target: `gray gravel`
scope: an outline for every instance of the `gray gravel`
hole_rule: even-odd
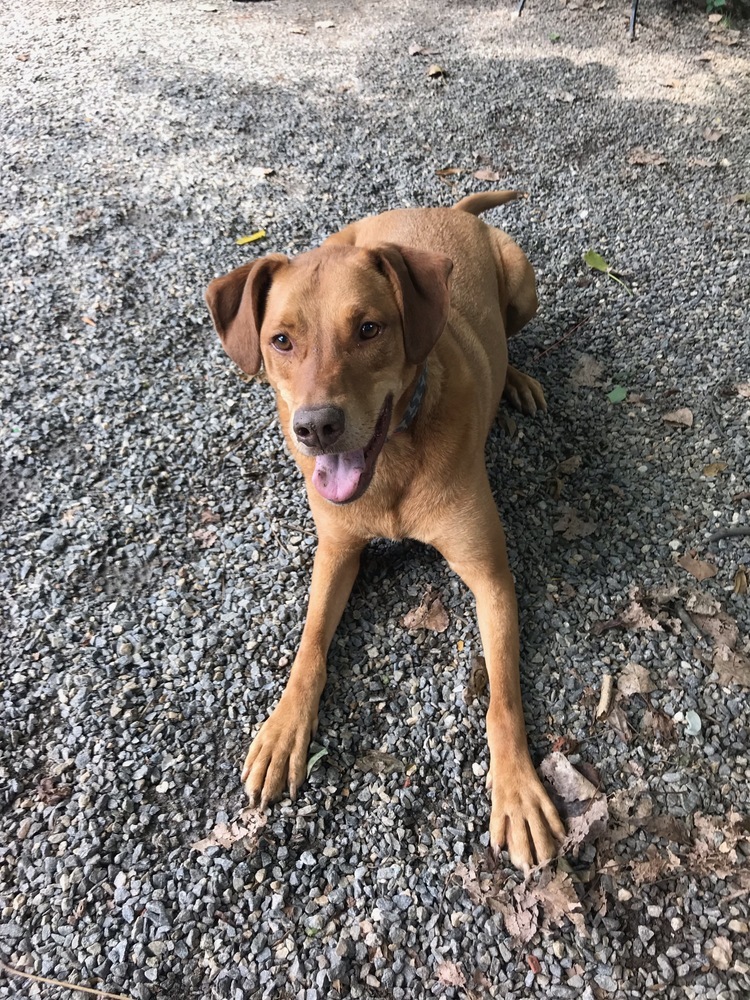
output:
[[[435,554],[415,544],[372,546],[333,646],[316,748],[328,748],[296,804],[277,805],[253,846],[190,848],[244,808],[237,773],[251,734],[279,696],[300,632],[315,541],[299,478],[284,450],[267,385],[240,381],[215,341],[201,298],[209,278],[263,251],[299,252],[355,217],[401,205],[447,204],[483,184],[468,173],[437,178],[439,167],[490,168],[532,197],[492,216],[523,245],[538,270],[542,311],[511,352],[547,389],[550,414],[493,434],[487,450],[517,577],[522,621],[526,715],[536,760],[561,736],[581,743],[572,760],[595,765],[608,796],[643,780],[660,810],[691,824],[696,814],[750,813],[747,688],[722,686],[689,631],[591,630],[626,607],[631,587],[692,582],[675,560],[691,547],[719,571],[701,586],[750,634],[748,596],[732,593],[738,567],[750,565],[748,538],[706,543],[715,528],[750,523],[749,401],[732,388],[750,380],[749,208],[730,199],[750,187],[748,41],[658,0],[644,6],[638,42],[625,41],[626,6],[578,9],[532,0],[518,21],[507,4],[345,3],[48,2],[17,0],[0,14],[5,45],[0,71],[0,255],[3,263],[0,486],[3,601],[0,862],[0,957],[17,968],[146,1000],[359,997],[731,998],[749,995],[748,898],[736,875],[686,869],[639,886],[628,866],[665,841],[636,829],[616,846],[619,867],[580,887],[588,938],[565,920],[518,947],[493,906],[473,901],[456,876],[458,863],[481,865],[489,813],[482,699],[467,706],[463,693],[479,640],[471,600]],[[601,678],[633,661],[649,667],[653,705],[675,721],[672,742],[641,729],[627,746],[610,725],[593,723]],[[400,619],[435,585],[452,618],[445,634],[406,631]],[[625,275],[634,295],[581,263],[591,246]],[[0,974],[0,997],[69,996]],[[568,507],[597,530],[568,542],[554,527]],[[582,354],[602,364],[599,387],[570,383]],[[693,428],[670,427],[661,417],[680,406],[693,410]],[[379,771],[361,758],[374,749],[394,756],[399,766]],[[662,154],[662,166],[629,162],[635,147]],[[635,697],[624,706],[636,731],[645,705]],[[467,987],[446,984],[446,963],[457,963]],[[261,243],[239,248],[234,239],[264,227]],[[558,463],[577,454],[581,467],[558,477]],[[606,394],[618,384],[634,395],[617,405]],[[703,728],[690,737],[683,719],[692,709]],[[708,478],[702,468],[721,459],[727,469]],[[446,70],[442,80],[425,75],[433,60]],[[438,51],[409,56],[412,42]]]

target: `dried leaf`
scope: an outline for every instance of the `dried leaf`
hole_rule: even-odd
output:
[[[526,962],[532,974],[536,975],[541,972],[541,964],[536,956],[531,953],[526,955]]]
[[[453,962],[447,961],[439,964],[436,968],[438,981],[444,985],[462,987],[466,985],[466,978],[460,966]]]
[[[470,705],[488,689],[488,675],[484,656],[473,656],[471,662],[471,666],[469,679],[466,687],[464,691],[464,701],[467,706]]]
[[[747,573],[744,567],[740,565],[736,572],[733,583],[733,593],[740,595],[745,595],[748,591],[748,580]]]
[[[428,55],[436,53],[440,50],[436,48],[425,48],[417,44],[411,44],[408,49],[409,56],[424,55]]]
[[[304,27],[300,26],[295,26],[289,29],[291,33],[301,35],[306,35],[307,31]]]
[[[607,722],[624,743],[629,743],[632,737],[633,729],[623,708],[619,704],[615,704],[607,718]]]
[[[500,181],[502,179],[502,175],[498,171],[489,169],[481,169],[474,171],[473,176],[480,180],[492,182]]]
[[[650,732],[663,743],[673,743],[676,737],[675,726],[673,720],[661,710],[652,708],[645,711],[641,721],[641,731],[646,733]]]
[[[664,631],[659,621],[650,614],[640,601],[633,599],[626,609],[622,613],[617,620],[619,625],[623,627],[635,630]]]
[[[355,761],[355,765],[358,769],[364,772],[373,772],[387,775],[395,772],[404,771],[406,768],[404,762],[393,755],[380,751],[372,750],[367,752]]]
[[[573,455],[559,463],[557,467],[557,472],[561,475],[569,475],[578,469],[582,463],[581,455]]]
[[[628,155],[628,162],[635,165],[652,165],[659,166],[667,164],[668,160],[659,152],[649,151],[642,147],[635,147]]]
[[[724,15],[720,13],[712,13],[708,15],[708,19],[709,23],[714,24],[718,24],[723,20]]]
[[[541,762],[539,773],[549,786],[553,800],[566,824],[567,836],[560,854],[576,853],[581,844],[594,842],[606,829],[608,822],[608,812],[606,798],[589,780],[576,770],[563,753],[551,753]]]
[[[336,27],[335,22],[331,20],[323,20],[315,22],[315,27],[319,29],[331,29]]]
[[[435,172],[437,176],[442,177],[457,175],[463,174],[468,172],[465,168],[449,167],[447,168],[437,169]]]
[[[433,588],[429,588],[420,605],[405,615],[403,621],[404,626],[410,629],[428,629],[440,633],[444,632],[448,628],[449,622],[448,614],[440,599],[438,592]]]
[[[750,398],[750,382],[745,383],[739,383],[734,386],[738,395],[744,398]]]
[[[439,64],[433,63],[428,68],[425,74],[432,78],[441,78],[445,76],[445,71]]]
[[[240,843],[249,852],[253,851],[257,846],[260,831],[267,821],[266,812],[249,807],[242,810],[236,820],[229,823],[218,823],[209,836],[190,845],[192,849],[202,853],[210,847],[232,848],[236,843]]]
[[[723,937],[716,937],[714,941],[713,945],[707,952],[713,963],[719,970],[726,971],[731,967],[733,960],[733,947],[729,938]]]
[[[570,377],[570,383],[576,386],[597,387],[602,386],[603,365],[590,355],[585,354],[580,356]]]
[[[199,544],[202,549],[207,549],[215,545],[218,540],[218,536],[215,529],[211,527],[205,528],[196,528],[192,533],[192,535]]]
[[[271,175],[275,173],[275,168],[258,166],[253,166],[255,167],[251,167],[246,171],[252,176],[258,176],[263,177]]]
[[[235,241],[236,245],[240,246],[248,244],[264,238],[267,232],[263,229],[259,229],[251,234],[239,237]]]
[[[702,560],[696,557],[695,550],[690,550],[678,559],[677,563],[695,578],[700,581],[715,577],[718,571],[716,566],[708,561]]]
[[[572,508],[567,508],[553,526],[553,530],[563,533],[563,537],[567,540],[572,540],[589,536],[597,530],[595,522],[583,520]]]
[[[750,203],[750,191],[748,192],[743,192],[735,194],[730,200],[732,204],[745,203]]]
[[[56,784],[52,777],[46,776],[40,780],[37,786],[36,792],[38,800],[46,805],[55,805],[69,798],[72,793],[72,786],[65,784]]]
[[[727,463],[723,461],[716,461],[707,465],[703,469],[703,475],[709,478],[715,477],[727,468]]]
[[[688,408],[680,408],[676,410],[663,414],[663,420],[668,423],[689,428],[693,426],[693,412]]]
[[[737,651],[724,644],[719,644],[716,649],[712,663],[713,670],[718,674],[719,684],[723,686],[738,685],[750,689],[750,656],[743,652]]]
[[[614,695],[614,679],[612,675],[608,674],[604,674],[602,678],[602,684],[600,696],[597,708],[595,714],[597,720],[605,719],[611,709]]]
[[[712,142],[716,142],[720,141],[723,137],[723,133],[719,130],[708,127],[704,129],[703,136],[706,141]]]
[[[633,861],[630,866],[636,886],[655,882],[681,868],[681,859],[676,855],[668,850],[666,855],[660,854],[652,844],[647,850],[647,858],[642,861]]]
[[[656,690],[650,679],[650,673],[648,669],[634,662],[629,662],[621,672],[618,681],[618,692],[621,697],[628,697],[637,694],[646,695]]]

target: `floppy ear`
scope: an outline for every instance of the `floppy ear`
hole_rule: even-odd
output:
[[[274,254],[246,264],[211,282],[204,295],[216,330],[229,357],[245,372],[253,375],[257,373],[262,363],[259,334],[267,295],[275,272],[288,261],[284,255]]]
[[[406,358],[410,363],[419,364],[423,362],[442,333],[447,321],[450,306],[449,277],[453,268],[453,262],[444,254],[387,244],[376,249],[381,268],[391,283],[402,315]]]

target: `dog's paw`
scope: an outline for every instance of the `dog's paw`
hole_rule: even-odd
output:
[[[307,750],[317,722],[317,712],[312,716],[300,706],[282,698],[277,707],[263,725],[251,745],[242,770],[242,781],[251,804],[263,808],[280,797],[288,786],[290,796],[293,800],[306,776]]]
[[[523,772],[490,774],[491,779],[488,783],[492,790],[492,804],[490,824],[490,839],[493,849],[498,851],[506,847],[512,864],[528,873],[533,866],[545,864],[557,855],[566,834],[565,829],[554,806],[529,761],[528,769],[524,768]]]
[[[503,396],[514,408],[528,415],[533,415],[539,411],[546,411],[547,407],[542,386],[536,379],[520,371],[512,366],[508,366],[505,386]]]

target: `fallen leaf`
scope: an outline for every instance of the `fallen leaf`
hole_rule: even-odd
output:
[[[724,15],[720,13],[712,13],[708,15],[708,19],[709,23],[714,24],[718,24],[723,20]]]
[[[202,853],[209,848],[213,847],[232,848],[236,843],[240,843],[249,853],[256,849],[261,828],[266,824],[267,818],[264,811],[249,807],[242,810],[237,819],[229,823],[218,823],[208,836],[190,845],[192,849]]]
[[[713,963],[719,970],[726,971],[731,967],[733,960],[733,947],[731,941],[725,937],[718,937],[714,939],[714,944],[707,952]]]
[[[217,12],[218,8],[216,6],[209,4],[199,4],[197,9],[203,12],[211,12],[209,13]]]
[[[572,540],[589,536],[597,530],[595,522],[583,520],[573,508],[567,508],[553,526],[553,531],[563,532],[563,538],[567,540]]]
[[[706,465],[703,469],[703,475],[709,478],[715,477],[727,468],[727,463],[723,461],[717,461]]]
[[[574,857],[581,844],[594,842],[607,828],[609,814],[606,799],[599,789],[578,771],[564,754],[553,751],[542,762],[538,771],[549,787],[553,800],[566,824],[567,835],[559,853],[563,855],[573,852]]]
[[[676,561],[679,565],[699,581],[703,581],[715,577],[718,571],[715,565],[707,561],[697,558],[694,550],[687,552]]]
[[[600,696],[595,714],[596,720],[604,720],[609,713],[611,709],[614,696],[614,677],[610,674],[604,674],[602,677],[602,684]]]
[[[742,192],[735,195],[730,199],[731,203],[750,203],[750,192]]]
[[[703,136],[706,141],[712,142],[716,142],[720,141],[723,137],[723,133],[716,129],[708,127],[704,129]]]
[[[541,972],[541,964],[536,956],[530,953],[526,955],[526,962],[532,974],[536,975]]]
[[[736,572],[733,583],[733,593],[740,595],[745,595],[748,591],[748,580],[747,573],[744,566],[739,566]]]
[[[619,704],[615,704],[607,717],[607,723],[620,738],[623,742],[627,744],[632,740],[633,729],[623,708]]]
[[[82,321],[87,325],[92,327],[96,327],[96,322],[91,318],[86,315],[82,316]]]
[[[428,629],[440,633],[445,631],[449,624],[449,618],[446,610],[440,599],[438,592],[433,588],[429,588],[420,605],[406,614],[403,620],[404,626],[409,629]]]
[[[714,57],[713,53],[709,51],[705,51],[696,57],[696,61],[707,62],[711,62]]]
[[[570,377],[570,381],[573,385],[589,387],[598,387],[602,385],[603,365],[590,355],[585,354],[580,356]]]
[[[413,44],[409,46],[408,52],[410,56],[421,55],[428,55],[433,54],[439,51],[439,49],[433,48],[425,48],[417,44]]]
[[[659,152],[646,150],[644,147],[634,147],[628,155],[628,162],[635,165],[653,165],[657,166],[666,165],[669,161]]]
[[[682,87],[683,83],[680,79],[674,78],[670,78],[666,79],[661,79],[658,81],[660,86],[665,88],[678,89]]]
[[[255,166],[247,169],[247,173],[253,176],[267,176],[271,175],[275,173],[275,169],[269,167]]]
[[[726,687],[736,685],[750,689],[750,655],[732,649],[724,644],[719,644],[716,649],[712,663],[712,668],[717,673],[720,686]]]
[[[599,253],[589,248],[583,255],[583,259],[588,266],[609,276],[624,288],[631,294],[633,294],[632,290],[627,286],[613,269]]]
[[[308,30],[301,26],[295,26],[289,29],[291,33],[301,35],[306,35]]]
[[[319,29],[331,29],[336,27],[335,22],[331,20],[323,20],[315,22],[315,27]]]
[[[559,463],[557,467],[557,472],[562,475],[568,475],[576,471],[582,465],[582,459],[580,455],[573,455]]]
[[[627,396],[627,391],[623,386],[617,385],[607,394],[607,399],[612,403],[618,403],[624,401]]]
[[[494,182],[502,180],[501,174],[498,171],[489,169],[479,169],[472,174],[477,179],[484,181]]]
[[[462,987],[466,985],[466,978],[460,966],[453,962],[448,961],[440,963],[436,968],[437,976],[439,982],[444,985]]]
[[[426,75],[432,78],[441,78],[445,76],[445,72],[443,68],[438,64],[435,63],[430,65],[426,71]]]
[[[451,167],[447,168],[437,169],[435,172],[437,176],[441,177],[464,174],[468,171],[464,168]]]
[[[389,774],[405,770],[405,763],[393,755],[380,751],[372,750],[368,751],[355,761],[355,765],[358,769],[364,772],[372,772],[382,774]]]
[[[674,742],[676,736],[675,729],[675,725],[672,719],[662,711],[654,708],[645,710],[641,722],[641,731],[650,732],[663,743],[669,743]]]
[[[254,242],[261,239],[266,236],[266,232],[264,229],[260,229],[251,234],[239,237],[236,240],[236,245],[241,246]]]
[[[309,778],[319,760],[328,755],[328,750],[324,747],[312,755],[307,762],[307,777]]]
[[[682,860],[675,854],[667,849],[666,855],[659,854],[654,846],[650,845],[646,852],[646,859],[642,861],[632,861],[630,867],[636,885],[651,884],[680,869]]]
[[[668,412],[663,415],[663,420],[668,423],[689,428],[693,426],[693,412],[688,408],[679,408],[676,410]]]
[[[467,706],[471,704],[487,690],[488,686],[488,675],[484,656],[473,656],[471,662],[471,666],[469,679],[466,687],[464,691],[464,701]]]
[[[744,398],[750,398],[750,382],[746,383],[738,383],[735,385],[735,389],[738,395]]]
[[[16,57],[17,61],[25,62],[29,60],[29,53],[19,53]]]
[[[218,536],[215,529],[211,527],[205,528],[196,528],[192,533],[192,535],[199,544],[202,549],[207,549],[215,545],[218,540]]]
[[[618,693],[623,698],[638,694],[646,695],[654,691],[655,687],[651,681],[649,670],[641,665],[630,661],[621,672],[618,679]]]
[[[37,786],[36,793],[38,800],[46,805],[55,805],[67,799],[71,796],[73,790],[71,786],[66,784],[56,784],[52,777],[47,776],[41,779]]]

